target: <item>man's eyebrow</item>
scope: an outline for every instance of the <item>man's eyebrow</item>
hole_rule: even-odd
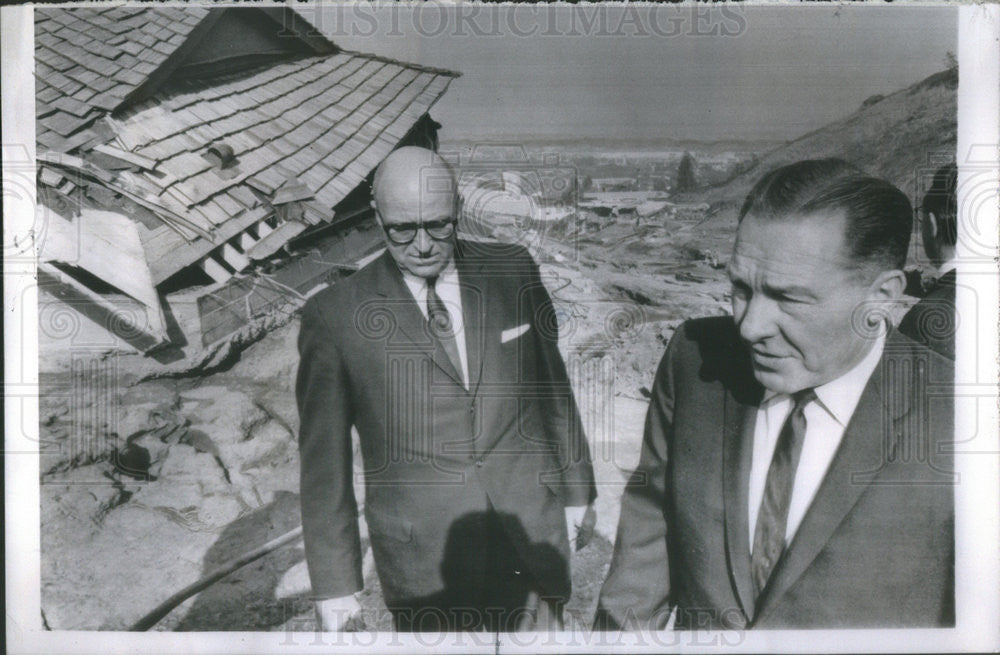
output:
[[[783,284],[766,281],[761,285],[764,291],[770,295],[785,295],[815,297],[813,291],[806,287],[792,283],[784,285]]]
[[[386,227],[406,227],[415,228],[422,225],[447,222],[454,220],[451,216],[443,216],[442,217],[425,220],[400,222],[396,223],[388,223]]]

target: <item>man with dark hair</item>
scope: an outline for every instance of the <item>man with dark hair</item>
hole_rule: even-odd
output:
[[[674,335],[656,372],[639,464],[625,491],[612,564],[600,596],[596,625],[598,629],[717,628],[809,628],[936,626],[953,625],[953,493],[950,457],[941,453],[952,432],[951,366],[948,361],[891,329],[884,317],[905,288],[904,264],[911,227],[911,208],[905,195],[887,182],[867,176],[844,161],[830,159],[795,163],[767,173],[750,193],[742,209],[728,273],[731,280],[733,316],[687,321]]]
[[[588,446],[558,345],[553,306],[532,257],[520,246],[457,239],[458,199],[452,170],[436,152],[407,146],[391,153],[375,171],[373,208],[386,240],[386,252],[346,280],[313,296],[303,308],[299,341],[300,360],[296,388],[300,416],[301,498],[305,552],[321,629],[345,629],[361,608],[354,594],[362,589],[362,556],[352,462],[352,427],[357,429],[364,467],[364,510],[376,572],[398,631],[555,629],[561,627],[561,605],[570,595],[570,537],[581,547],[592,533],[595,486]]]
[[[955,309],[956,281],[955,251],[957,240],[957,202],[956,195],[957,167],[952,163],[937,170],[919,208],[921,232],[924,251],[930,260],[938,269],[938,278],[925,295],[903,318],[898,330],[952,360],[955,358],[955,333],[957,325]]]

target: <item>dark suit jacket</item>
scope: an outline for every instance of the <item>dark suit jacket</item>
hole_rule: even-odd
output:
[[[956,312],[956,271],[952,269],[941,276],[927,295],[909,310],[899,324],[899,331],[953,361],[955,357],[955,335],[957,323]]]
[[[563,361],[558,351],[555,315],[534,261],[521,246],[459,242],[456,254],[466,335],[470,388],[466,391],[442,347],[431,338],[424,318],[388,251],[349,278],[309,299],[303,310],[299,340],[300,363],[296,391],[300,415],[301,497],[306,556],[314,593],[319,598],[344,596],[362,588],[362,554],[353,482],[351,428],[357,427],[364,466],[365,494],[364,512],[384,596],[389,605],[435,594],[444,586],[442,565],[449,528],[461,518],[491,510],[520,521],[509,531],[524,559],[541,545],[551,544],[566,562],[565,566],[538,565],[532,572],[546,593],[568,597],[570,589],[564,505],[585,505],[596,496],[589,451]]]
[[[894,331],[887,339],[884,355],[870,379],[817,494],[760,599],[754,599],[750,570],[747,499],[755,415],[764,390],[753,378],[748,355],[729,316],[685,322],[675,334],[658,368],[646,423],[640,463],[625,492],[613,561],[599,600],[597,628],[662,628],[676,605],[678,628],[806,628],[936,626],[953,624],[953,477],[949,447],[953,432],[952,365],[946,360]]]

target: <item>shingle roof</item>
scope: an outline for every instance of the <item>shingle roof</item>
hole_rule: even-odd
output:
[[[180,84],[142,103],[113,123],[117,146],[156,161],[155,172],[143,172],[138,182],[159,197],[160,202],[208,232],[265,199],[278,200],[274,192],[287,183],[305,185],[324,218],[333,219],[332,208],[364,180],[365,176],[387,155],[444,92],[454,75],[420,69],[362,54],[342,52],[330,57],[310,57],[265,67],[253,73],[214,80],[214,84]],[[238,163],[226,173],[202,156],[211,144],[222,142],[231,147]],[[163,267],[153,260],[154,274]],[[260,193],[248,192],[247,185]]]
[[[246,71],[197,80],[182,78],[166,81],[148,98],[119,109],[112,119],[104,109],[115,100],[118,104],[146,79],[133,71],[143,55],[155,66],[162,65],[209,10],[189,7],[131,8],[36,11],[39,70],[39,142],[44,149],[68,151],[73,143],[106,144],[145,164],[116,172],[115,184],[159,208],[165,216],[183,217],[186,222],[144,235],[149,265],[157,284],[271,213],[271,207],[289,198],[306,199],[306,220],[333,219],[333,209],[399,142],[440,97],[457,73],[415,66],[361,53],[340,51],[335,54],[279,59]],[[228,144],[236,158],[235,166],[222,168],[205,156],[210,146]],[[56,59],[56,53],[73,40],[82,44],[67,63]],[[107,99],[99,110],[83,99],[87,94]],[[105,77],[115,82],[103,91],[95,91]],[[100,77],[93,74],[102,66],[109,67]],[[95,32],[100,38],[86,41]]]
[[[114,109],[180,46],[209,11],[207,7],[163,8],[117,7],[50,8],[35,7],[36,100],[37,142],[50,149],[66,151],[102,135],[105,131],[84,131],[100,116]]]

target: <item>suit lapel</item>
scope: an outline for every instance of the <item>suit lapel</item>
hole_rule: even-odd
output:
[[[884,355],[868,382],[826,474],[791,543],[778,563],[762,598],[758,599],[758,618],[762,618],[801,576],[828,542],[832,534],[842,522],[877,475],[881,464],[887,461],[884,449],[892,445],[887,438],[895,432],[895,423],[908,412],[909,404],[905,393],[890,403],[883,392],[882,377],[885,372]]]
[[[463,378],[451,363],[443,347],[430,333],[427,327],[426,320],[390,254],[387,250],[377,261],[372,290],[378,295],[385,298],[386,308],[391,314],[399,331],[406,336],[409,342],[430,358],[435,365],[464,388]]]
[[[489,296],[489,277],[481,274],[482,263],[461,255],[461,241],[457,250],[456,264],[458,271],[463,315],[470,394],[476,395],[482,374],[485,328],[485,316],[486,300]]]
[[[724,403],[725,427],[723,447],[723,490],[725,502],[725,533],[730,573],[745,615],[749,618],[754,617],[755,603],[750,567],[748,511],[749,478],[756,413],[756,404],[743,404],[727,391]]]

